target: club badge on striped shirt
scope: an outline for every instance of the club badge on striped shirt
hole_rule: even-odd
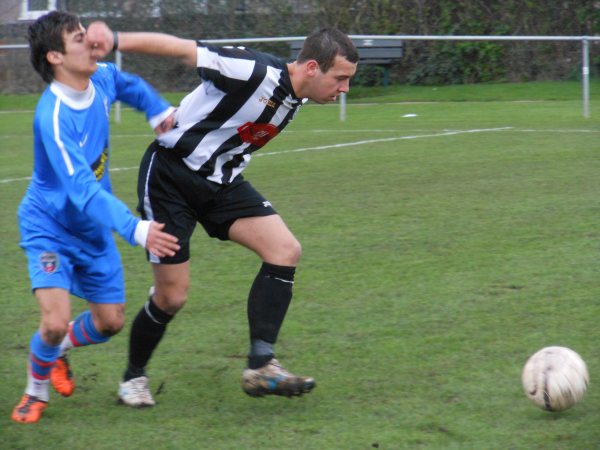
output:
[[[279,133],[279,131],[277,127],[269,123],[265,124],[259,124],[251,122],[248,122],[238,128],[238,132],[243,142],[255,145],[255,146],[262,147]]]

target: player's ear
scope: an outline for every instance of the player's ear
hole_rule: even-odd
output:
[[[320,68],[318,62],[315,60],[308,60],[305,64],[305,70],[307,75],[312,77],[315,76],[318,72]]]
[[[46,58],[48,62],[52,65],[57,65],[61,63],[62,61],[62,53],[61,53],[57,51],[50,51],[46,54]]]

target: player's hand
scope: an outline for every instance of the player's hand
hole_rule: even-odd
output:
[[[173,256],[180,248],[179,244],[177,244],[177,237],[162,231],[165,225],[154,221],[151,221],[145,248],[151,253],[158,257]]]
[[[88,42],[92,49],[92,57],[98,59],[102,59],[112,51],[114,44],[113,33],[106,23],[99,21],[95,21],[90,24],[87,29],[86,36]]]
[[[176,115],[176,110],[174,110],[170,115],[161,122],[158,126],[153,129],[157,136],[168,131],[174,128],[176,122],[175,113]]]

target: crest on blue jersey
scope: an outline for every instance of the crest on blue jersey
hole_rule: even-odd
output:
[[[57,271],[58,265],[58,257],[56,253],[50,252],[45,252],[40,255],[40,262],[42,270],[49,275]]]

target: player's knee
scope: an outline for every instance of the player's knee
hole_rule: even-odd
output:
[[[112,336],[117,334],[121,331],[124,326],[124,316],[117,316],[108,321],[103,322],[100,327],[100,333],[106,336]]]
[[[163,280],[159,283],[155,283],[155,290],[152,298],[155,305],[160,309],[170,315],[175,315],[184,306],[187,301],[187,297],[189,288],[189,279],[180,279],[176,281],[168,281]]]
[[[170,315],[175,315],[184,306],[187,301],[187,288],[183,289],[170,289],[161,294],[157,291],[154,295],[153,300],[156,306],[165,312]]]
[[[282,266],[296,267],[298,264],[302,254],[302,249],[300,243],[294,238],[286,240],[284,243],[279,243],[268,251],[260,254],[263,260],[269,263]]]
[[[98,315],[96,319],[98,323],[97,327],[99,332],[103,335],[109,337],[115,335],[121,331],[124,326],[125,320],[124,309],[120,304],[119,307],[105,311]]]
[[[47,343],[51,345],[59,345],[62,341],[68,330],[68,321],[61,320],[57,319],[47,319],[42,322],[40,329],[41,335],[43,340]]]
[[[302,255],[302,249],[301,245],[299,241],[295,239],[290,239],[283,247],[282,252],[282,256],[283,260],[280,264],[286,266],[295,267],[299,262]]]

